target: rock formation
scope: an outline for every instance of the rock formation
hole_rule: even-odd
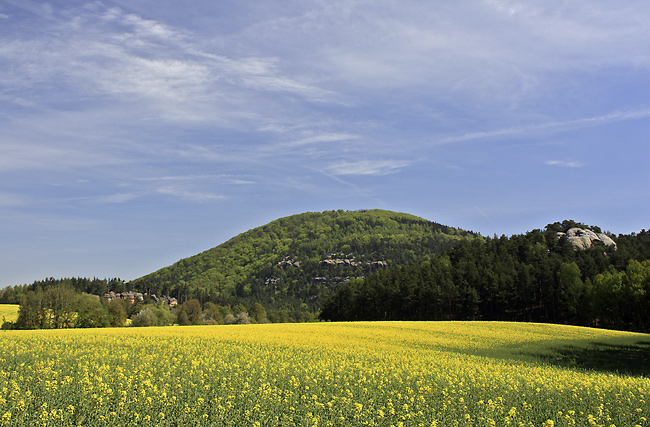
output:
[[[578,228],[571,228],[566,233],[558,232],[557,235],[558,239],[564,236],[566,236],[569,242],[573,245],[574,249],[587,249],[592,247],[594,242],[602,242],[605,246],[609,246],[613,245],[616,250],[616,244],[610,237],[603,233],[596,233],[590,230]]]

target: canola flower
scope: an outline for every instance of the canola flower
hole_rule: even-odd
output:
[[[18,316],[19,305],[11,304],[0,304],[0,326],[3,322],[3,320],[9,322],[14,322],[17,320]]]
[[[79,330],[5,331],[0,336],[0,426],[347,426],[351,425],[376,426],[648,426],[650,378],[566,369],[549,365],[529,354],[543,352],[555,345],[578,344],[587,340],[648,340],[648,335],[553,325],[483,322],[382,322],[374,323],[336,323]]]

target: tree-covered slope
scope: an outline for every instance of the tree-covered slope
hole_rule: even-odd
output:
[[[534,230],[523,235],[460,242],[441,255],[423,262],[383,270],[370,275],[363,280],[353,280],[338,288],[322,305],[321,318],[327,320],[498,320],[562,323],[642,331],[650,331],[650,232],[644,231],[637,234],[613,236],[616,244],[608,245],[598,242],[588,249],[580,249],[566,237],[571,228],[590,229],[585,225],[569,221],[549,225],[543,230]],[[596,232],[601,233],[597,227],[591,227]]]
[[[197,298],[203,302],[209,301],[227,303],[244,300],[261,302],[267,306],[281,306],[305,303],[314,308],[319,306],[323,294],[349,278],[360,277],[382,268],[420,261],[451,247],[456,241],[477,237],[473,233],[441,225],[412,215],[381,210],[351,211],[340,211],[318,213],[305,213],[282,218],[260,227],[245,232],[218,246],[131,282],[134,287],[145,292],[174,295],[181,299]]]

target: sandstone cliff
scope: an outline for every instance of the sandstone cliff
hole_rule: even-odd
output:
[[[594,231],[578,228],[571,228],[566,233],[558,232],[557,235],[558,239],[565,235],[572,245],[573,245],[574,249],[587,249],[592,247],[594,242],[602,242],[605,246],[609,246],[613,245],[616,249],[616,244],[610,237],[603,233],[595,233]]]

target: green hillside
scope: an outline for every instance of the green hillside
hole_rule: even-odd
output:
[[[451,247],[456,241],[478,237],[473,233],[445,226],[411,215],[381,210],[351,211],[338,210],[319,213],[304,213],[283,218],[241,234],[218,246],[133,281],[133,287],[145,292],[174,295],[181,300],[196,298],[203,302],[209,301],[232,304],[242,301],[255,301],[270,307],[296,306],[305,303],[311,308],[317,308],[322,300],[322,296],[350,278],[360,277],[384,268],[420,261]]]

